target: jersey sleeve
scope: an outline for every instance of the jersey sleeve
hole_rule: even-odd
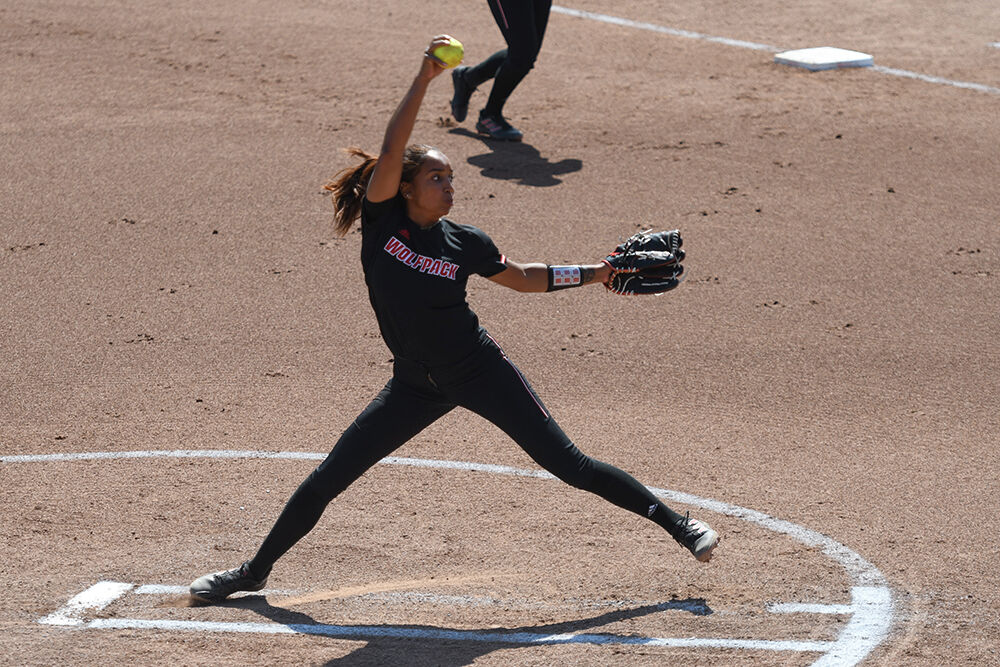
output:
[[[507,268],[506,258],[498,249],[490,237],[480,229],[473,227],[466,227],[475,237],[476,250],[470,263],[470,273],[474,273],[488,278],[499,273]]]
[[[384,201],[375,203],[371,202],[365,197],[362,202],[362,225],[377,224],[389,214],[399,203],[399,196]]]

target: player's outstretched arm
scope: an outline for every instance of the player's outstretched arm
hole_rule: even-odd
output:
[[[587,265],[577,265],[561,266],[538,263],[520,263],[508,259],[506,263],[507,268],[489,278],[492,281],[520,292],[545,292],[591,284],[603,284],[610,278],[611,270],[607,263]]]
[[[424,53],[420,68],[409,89],[388,123],[380,153],[366,192],[366,196],[370,202],[381,202],[395,197],[398,191],[402,173],[404,153],[412,132],[418,112],[430,81],[444,71],[444,64],[431,54],[436,47],[449,45],[451,37],[447,35],[439,35],[434,38]]]
[[[489,279],[520,292],[542,292],[598,283],[604,284],[610,292],[622,295],[658,295],[675,288],[685,279],[683,243],[679,229],[657,232],[647,231],[634,234],[615,248],[600,264],[591,265],[554,266],[538,263],[520,263],[507,260],[507,268]]]

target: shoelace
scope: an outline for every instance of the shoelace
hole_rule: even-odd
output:
[[[681,528],[682,534],[686,536],[696,536],[701,532],[696,526],[692,525],[688,511],[685,515],[684,521]]]
[[[225,571],[217,575],[216,579],[219,583],[223,583],[227,584],[238,580],[241,578],[254,579],[245,565],[241,565],[241,566],[232,570]]]

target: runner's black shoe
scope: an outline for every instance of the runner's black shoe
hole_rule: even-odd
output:
[[[675,539],[690,551],[699,562],[707,562],[711,559],[713,551],[719,541],[719,534],[703,521],[691,519],[688,514],[678,529]]]
[[[465,73],[469,68],[462,66],[453,68],[452,77],[454,89],[454,93],[451,102],[451,108],[452,114],[456,121],[461,122],[465,120],[468,110],[469,101],[475,89],[466,82]]]
[[[209,602],[218,602],[239,591],[258,591],[264,588],[267,581],[268,575],[258,580],[250,573],[247,562],[237,568],[205,575],[195,580],[190,587],[190,594],[194,597]]]
[[[486,116],[480,115],[479,119],[476,125],[476,130],[481,134],[488,135],[490,138],[502,141],[521,142],[523,137],[523,133],[515,128],[505,119],[501,116]]]

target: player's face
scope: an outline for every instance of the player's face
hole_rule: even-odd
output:
[[[416,215],[431,223],[449,212],[453,204],[454,192],[452,167],[447,157],[439,151],[433,150],[428,152],[424,161],[411,183],[409,203],[410,207],[410,217],[419,222]]]

